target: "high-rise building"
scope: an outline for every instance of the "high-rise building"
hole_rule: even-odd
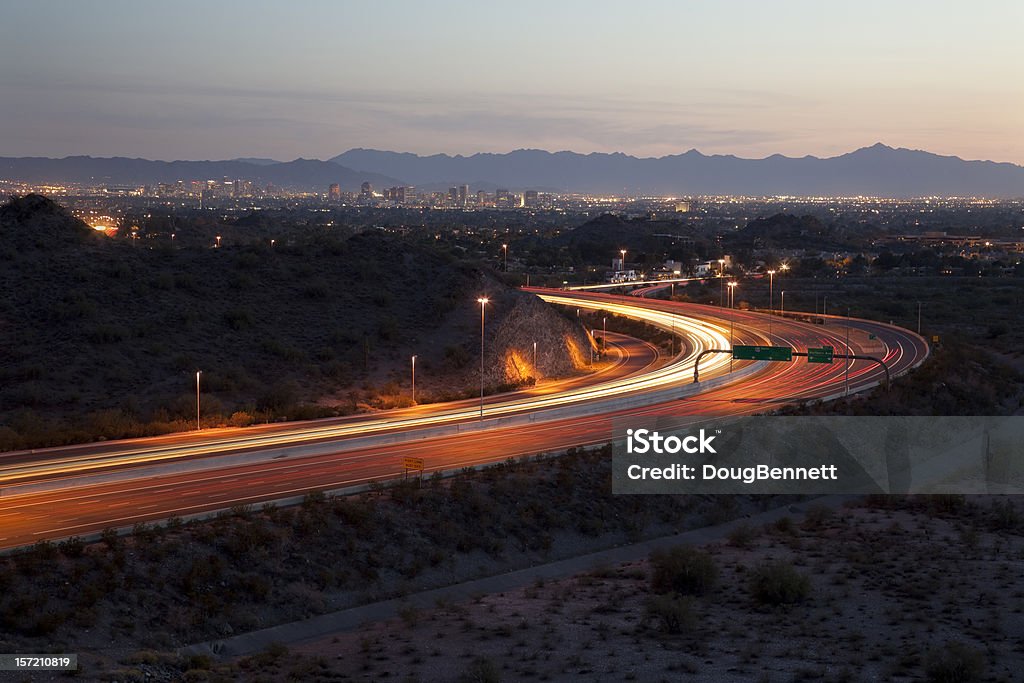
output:
[[[479,190],[476,194],[477,202],[477,207],[484,207],[487,202],[487,193],[483,190]]]
[[[458,187],[458,205],[465,207],[467,204],[469,193],[469,184],[463,184]]]
[[[508,189],[500,188],[496,190],[495,201],[496,206],[500,208],[506,208],[510,206],[510,194]]]
[[[328,197],[329,201],[334,202],[339,202],[341,198],[340,184],[336,183],[329,184]]]
[[[526,207],[530,208],[538,206],[539,202],[539,193],[535,190],[527,190],[524,194],[524,203]]]
[[[360,193],[359,198],[362,200],[367,200],[372,199],[373,195],[373,190],[372,185],[369,181],[364,181],[361,185]]]
[[[454,187],[450,187],[448,191],[448,199],[449,203],[454,205],[458,203],[458,188]]]

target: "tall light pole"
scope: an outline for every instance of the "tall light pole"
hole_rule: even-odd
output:
[[[780,278],[782,273],[784,273],[789,270],[789,265],[785,262],[779,265],[780,273]],[[784,315],[784,299],[785,291],[782,291],[782,298],[781,309],[780,313]]]
[[[776,271],[774,270],[768,270],[767,272],[770,277],[770,290],[769,319],[769,338],[771,338],[772,332],[772,318],[774,314],[773,303],[773,278]]]
[[[508,244],[502,244],[503,254],[503,272],[507,272],[507,256]]]
[[[416,395],[416,362],[417,356],[412,354],[411,359],[411,391],[412,403],[415,404],[416,402],[415,393]]]
[[[602,353],[606,353],[607,349],[606,334],[607,336],[607,317],[603,317],[603,322],[602,345]]]
[[[785,290],[781,290],[781,297],[780,314],[784,316],[785,310],[784,302],[785,300]]]
[[[197,426],[197,431],[201,430],[200,413],[200,379],[201,371],[197,370],[196,373],[196,404]]]
[[[720,290],[720,307],[724,307],[724,259],[719,259],[718,261],[720,268],[719,267]]]
[[[480,305],[481,316],[480,339],[480,419],[483,420],[484,377],[484,334],[485,312],[485,307],[489,300],[487,297],[481,297],[476,300]]]
[[[221,241],[222,237],[219,235],[217,235],[215,239],[216,239],[216,246],[218,249],[221,245]]]
[[[535,340],[533,343],[533,364],[535,376],[535,384],[537,379],[536,375],[540,375],[537,368],[537,343]]]
[[[846,350],[845,383],[844,388],[844,393],[847,397],[849,394],[849,388],[850,348],[849,344],[850,326],[850,309],[848,306],[846,320],[846,338],[845,342]]]
[[[734,299],[735,289],[738,284],[736,281],[732,281],[728,283],[730,296],[730,310],[734,309]],[[735,314],[731,312],[730,315],[730,352],[734,345],[734,324]],[[730,373],[732,372],[733,366],[733,359],[731,354],[730,356]]]

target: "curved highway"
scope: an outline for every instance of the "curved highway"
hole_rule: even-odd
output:
[[[367,416],[239,430],[223,430],[6,455],[0,462],[0,549],[23,545],[43,539],[95,533],[107,527],[125,527],[144,522],[203,513],[238,505],[298,497],[308,490],[342,489],[401,475],[403,457],[422,458],[427,472],[449,470],[574,446],[608,442],[613,417],[690,414],[694,419],[761,412],[789,403],[836,396],[874,386],[882,379],[882,369],[867,361],[815,365],[798,358],[791,363],[731,361],[729,354],[707,354],[701,364],[701,384],[693,385],[693,362],[701,350],[730,348],[730,343],[790,345],[799,352],[810,346],[831,345],[841,354],[848,343],[851,353],[883,357],[894,377],[923,362],[929,351],[923,339],[907,330],[871,321],[826,317],[824,326],[776,316],[769,323],[766,314],[603,294],[531,289],[548,302],[634,317],[675,332],[684,340],[683,351],[669,362],[659,362],[650,346],[615,338],[622,361],[591,381],[571,380],[549,393],[544,388],[489,398],[481,421],[477,401],[428,406]]]

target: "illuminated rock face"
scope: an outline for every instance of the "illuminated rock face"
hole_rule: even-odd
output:
[[[485,383],[492,387],[524,384],[549,377],[566,376],[587,367],[588,341],[584,330],[554,307],[529,294],[513,292],[502,296],[488,306],[485,336],[485,352],[484,367]]]

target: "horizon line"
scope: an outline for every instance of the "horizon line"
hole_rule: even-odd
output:
[[[250,155],[217,159],[162,159],[137,156],[114,155],[70,154],[62,157],[40,156],[0,156],[7,159],[33,159],[62,160],[78,158],[99,159],[118,159],[139,160],[162,163],[221,163],[226,162],[247,163],[258,166],[271,164],[257,164],[250,160],[259,159],[276,164],[293,163],[299,161],[314,161],[333,164],[333,159],[348,153],[360,151],[412,156],[422,159],[445,157],[452,159],[468,159],[479,156],[505,156],[519,152],[539,152],[552,155],[567,154],[582,156],[620,156],[641,160],[661,160],[695,153],[706,158],[732,158],[744,161],[762,161],[774,158],[793,160],[815,159],[824,161],[839,158],[863,151],[880,148],[890,151],[899,151],[919,153],[966,162],[1001,164],[1024,168],[1024,163],[977,158],[971,159],[952,154],[943,154],[923,149],[896,147],[880,141],[831,156],[807,154],[800,156],[790,156],[778,152],[762,157],[745,157],[730,153],[705,154],[695,147],[684,151],[658,156],[638,156],[621,151],[609,152],[594,151],[582,152],[565,149],[555,151],[532,147],[521,147],[502,152],[490,152],[480,151],[469,153],[434,152],[429,154],[367,147],[353,147],[325,159],[298,156],[288,161]]]

